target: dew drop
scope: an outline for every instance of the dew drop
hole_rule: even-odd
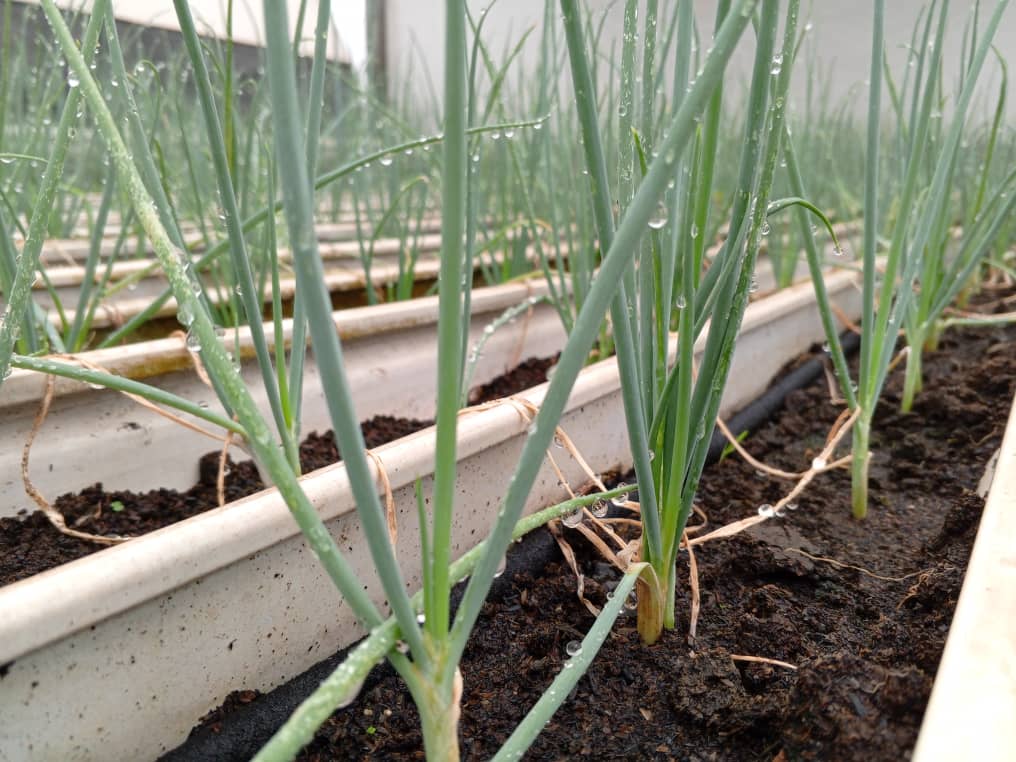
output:
[[[189,305],[183,304],[178,307],[178,319],[180,323],[186,327],[188,327],[194,322],[194,315]]]
[[[559,449],[563,449],[565,445],[562,439],[556,434],[553,439],[553,443],[555,447]]]
[[[566,644],[565,649],[566,654],[570,657],[574,657],[580,655],[582,652],[582,646],[580,642],[576,640],[571,640]]]
[[[562,517],[562,522],[566,527],[573,528],[578,526],[584,521],[584,511],[582,507],[580,507],[573,512]]]
[[[811,466],[813,470],[823,470],[827,465],[827,461],[823,458],[817,457],[813,459]]]
[[[501,577],[504,573],[506,568],[506,557],[502,557],[497,568],[495,572],[494,577],[495,578]]]
[[[388,167],[392,165],[393,161],[392,157],[388,156],[383,156],[385,157],[380,158],[379,163],[384,167]]]
[[[659,230],[663,228],[667,223],[667,210],[664,204],[660,203],[657,207],[655,214],[648,220],[648,225],[650,229]]]
[[[422,612],[417,614],[416,621],[418,625],[423,626],[426,622],[426,615]]]
[[[783,58],[782,53],[778,53],[772,57],[771,75],[776,75],[780,74],[782,70]]]
[[[611,502],[615,507],[620,508],[624,508],[629,500],[629,496],[627,492],[623,492],[611,498]],[[623,486],[622,484],[617,486]]]
[[[361,680],[349,688],[349,692],[336,704],[336,708],[344,708],[349,706],[355,701],[363,686],[364,682],[365,681]]]
[[[758,507],[758,515],[765,518],[771,518],[776,515],[772,505],[768,504],[764,504]]]
[[[70,88],[74,88],[79,87],[80,81],[76,73],[70,72],[72,73],[68,73],[67,79],[67,83]]]
[[[608,515],[609,505],[606,501],[598,500],[591,508],[592,515],[598,519],[604,518]]]
[[[761,225],[760,230],[761,235],[765,236],[769,235],[771,229],[770,225],[767,221],[763,221]]]
[[[188,332],[186,339],[186,346],[187,350],[193,353],[198,353],[201,349],[201,345],[200,340],[196,333],[192,331],[193,332]]]
[[[398,640],[395,647],[398,652],[402,654],[406,654],[410,651],[409,646],[406,642],[402,640]]]
[[[757,278],[753,275],[748,288],[748,294],[753,294],[758,292],[760,287]]]

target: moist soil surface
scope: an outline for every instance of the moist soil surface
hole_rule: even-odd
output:
[[[156,530],[218,506],[217,485],[220,451],[213,451],[199,457],[199,481],[188,490],[154,489],[146,492],[107,491],[98,483],[79,492],[61,495],[53,504],[71,528],[97,535],[135,536]],[[100,550],[105,546],[66,535],[55,529],[43,512],[37,511],[17,517],[0,519],[0,587]],[[557,358],[531,358],[470,394],[475,404],[516,393],[546,381],[546,372]],[[366,446],[369,450],[430,426],[434,421],[409,419],[380,415],[360,424]],[[310,433],[299,446],[303,474],[341,460],[333,431]],[[252,460],[236,462],[228,458],[225,479],[225,499],[230,502],[256,493],[266,488]]]
[[[695,640],[689,638],[688,556],[679,559],[678,625],[651,648],[639,644],[633,613],[622,616],[591,668],[530,749],[526,759],[780,760],[903,760],[912,752],[957,599],[984,501],[975,492],[987,461],[999,446],[1016,386],[1016,327],[947,332],[937,352],[925,356],[925,386],[909,416],[898,413],[902,368],[891,377],[875,418],[869,516],[862,522],[851,517],[849,472],[838,470],[819,475],[799,500],[797,508],[728,539],[700,544],[695,551],[702,602]],[[509,574],[498,580],[460,665],[464,680],[460,741],[463,760],[490,759],[563,665],[568,642],[581,639],[593,619],[575,595],[575,577],[554,550],[543,565],[511,575],[514,555],[537,539],[533,536],[509,554]],[[332,715],[301,755],[301,760],[422,760],[417,711],[399,679],[387,665],[374,669],[355,704]],[[765,463],[791,471],[804,470],[820,450],[840,408],[831,403],[825,379],[790,394],[781,413],[745,441],[750,452]],[[697,498],[711,529],[756,514],[760,505],[777,503],[791,483],[772,481],[734,454],[707,469]],[[619,577],[577,532],[565,530],[585,576],[586,597],[599,606]],[[228,719],[230,708],[259,700],[253,691],[235,693],[205,724],[213,733]],[[755,657],[785,662],[788,666],[734,658]]]

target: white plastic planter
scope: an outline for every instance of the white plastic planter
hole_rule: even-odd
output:
[[[58,378],[50,414],[36,438],[31,455],[30,474],[37,487],[49,498],[101,482],[109,489],[186,488],[197,481],[197,456],[218,447],[216,442],[150,411],[121,394]],[[433,352],[438,298],[430,297],[403,302],[337,311],[333,315],[343,346],[358,415],[361,421],[381,413],[410,418],[432,418],[436,386],[436,359]],[[84,353],[80,357],[119,375],[142,380],[188,399],[218,404],[194,370],[193,359],[181,338],[170,338]],[[45,378],[34,372],[15,370],[0,389],[0,516],[35,507],[23,489],[20,466],[21,449],[28,436],[43,393]],[[547,303],[539,303],[529,318],[524,315],[494,333],[477,364],[473,384],[485,383],[523,359],[553,355],[565,337],[556,313]],[[535,281],[530,284],[514,284],[474,290],[471,342],[475,342],[487,325],[508,308],[547,292],[546,285]],[[311,353],[306,369],[303,417],[305,432],[331,428],[316,364]],[[245,377],[264,415],[271,416],[247,329],[240,330],[240,343]],[[291,335],[291,320],[283,323],[287,342]],[[269,339],[272,335],[271,325],[265,326]],[[233,347],[231,335],[224,340]]]
[[[100,482],[108,489],[150,489],[151,463],[159,463],[160,487],[183,488],[196,482],[195,454],[215,448],[215,443],[135,404],[121,395],[65,380],[56,380],[56,396],[48,418],[33,447],[31,476],[44,495],[52,497]],[[432,417],[434,373],[421,372],[433,364],[431,333],[437,316],[435,296],[407,302],[342,310],[333,314],[350,364],[358,413],[363,420],[379,413],[418,418]],[[21,448],[29,433],[42,396],[45,381],[35,373],[15,371],[0,390],[0,517],[34,506],[24,493],[20,468]],[[82,354],[88,361],[123,376],[145,380],[188,399],[213,401],[214,395],[199,381],[181,338],[145,342]],[[477,368],[474,384],[482,383],[509,368],[493,358],[547,356],[559,349],[562,334],[551,306],[541,303],[530,317],[497,332]],[[527,285],[486,288],[474,291],[473,339],[501,312],[529,296],[547,294],[547,286],[534,281]],[[307,400],[304,412],[305,431],[329,427],[323,397],[319,394]],[[772,291],[775,284],[765,261],[756,270],[760,296]],[[245,376],[251,389],[261,390],[260,374],[254,363],[245,363]],[[307,380],[310,390],[321,386],[311,357]],[[249,334],[245,328],[240,332],[241,350],[251,357]],[[291,297],[296,283],[287,279],[281,284],[284,298]],[[265,415],[270,414],[264,395],[257,398]],[[162,312],[175,314],[175,301],[170,300]],[[408,384],[402,374],[407,370],[416,381]],[[291,320],[284,321],[287,341],[291,331]],[[266,335],[272,336],[272,326],[265,324]]]
[[[0,589],[0,664],[5,664],[0,699],[0,746],[11,759],[151,759],[181,742],[197,719],[236,688],[270,689],[363,634],[306,547],[285,507],[274,491],[267,491]],[[459,439],[458,497],[453,539],[456,556],[487,533],[529,428],[514,406],[508,403],[461,416]],[[746,314],[721,414],[729,414],[761,393],[782,365],[823,337],[810,284],[802,284],[751,305]],[[578,378],[561,423],[594,470],[631,466],[615,362],[612,358],[586,368]],[[429,429],[376,449],[394,490],[400,530],[397,552],[409,588],[419,587],[419,569],[414,481],[421,477],[427,494],[433,465],[434,433]],[[303,486],[376,601],[382,602],[355,513],[344,466],[338,464],[304,476]],[[827,279],[832,298],[847,315],[857,316],[860,298],[853,275],[841,272]],[[526,505],[529,511],[561,500],[565,492],[546,463]],[[568,479],[580,484],[584,477],[563,450],[553,451]],[[432,366],[412,370],[403,383],[431,383]],[[509,364],[508,358],[492,349],[484,354],[496,367]],[[545,390],[539,386],[521,395],[538,406]]]
[[[354,223],[351,229],[349,223],[327,223],[316,226],[320,242],[320,253],[325,264],[325,283],[333,294],[361,292],[367,288],[381,289],[396,282],[400,276],[400,261],[407,257],[398,238],[382,238],[374,243],[369,278],[362,263],[359,241],[345,239],[356,234]],[[47,288],[51,284],[64,309],[67,320],[72,321],[85,271],[82,263],[88,251],[88,242],[80,240],[47,241],[42,254],[50,284],[39,280],[34,286],[34,300],[50,313],[50,322],[60,326],[60,318]],[[112,328],[137,315],[165,290],[167,283],[152,258],[125,258],[113,264],[110,276],[111,285],[137,273],[155,267],[153,274],[107,297],[95,312],[91,325],[97,329]],[[419,257],[414,265],[414,278],[418,283],[436,280],[440,265],[437,256],[440,246],[439,219],[428,218],[421,221],[420,236],[408,241],[417,247]],[[776,287],[768,260],[762,258],[755,273],[760,297],[772,292]],[[283,301],[292,300],[296,287],[295,278],[283,277],[280,282],[280,295]],[[176,313],[176,300],[171,298],[156,312],[156,317],[173,317]],[[857,222],[837,225],[837,232],[842,241],[858,231]],[[799,258],[794,278],[795,282],[808,276],[807,265]],[[208,288],[209,297],[215,304],[220,297],[216,288]],[[535,265],[538,260],[535,250],[527,252],[527,259]],[[112,251],[113,241],[104,241],[102,250],[107,254]],[[282,250],[280,260],[285,263],[290,255]],[[720,247],[716,244],[707,254],[714,255]]]
[[[93,328],[106,328],[133,317],[144,309],[167,288],[167,283],[156,260],[145,258],[116,261],[111,270],[111,285],[137,273],[154,267],[152,274],[104,299],[92,321]],[[321,244],[319,248],[325,267],[325,282],[332,293],[361,291],[367,287],[368,278],[360,256],[360,244],[356,241],[340,241]],[[371,287],[382,288],[396,282],[400,275],[400,259],[407,267],[409,254],[404,251],[400,239],[386,238],[375,242],[369,277]],[[49,264],[46,269],[49,281],[65,309],[66,318],[72,321],[85,271],[83,264]],[[439,268],[440,233],[426,233],[406,242],[417,246],[418,258],[414,266],[414,277],[418,282],[436,279]],[[50,313],[50,322],[59,326],[60,320],[46,283],[40,279],[33,287],[35,301]],[[280,281],[280,295],[284,301],[292,299],[296,286],[294,278],[283,276]],[[175,299],[170,298],[157,313],[160,317],[173,316],[177,312]],[[210,300],[216,304],[221,298],[218,291],[209,281],[207,292]],[[280,251],[280,261],[286,264],[291,256],[288,251]],[[270,287],[266,292],[266,299],[270,299]]]
[[[90,250],[89,231],[83,231],[82,236],[68,239],[49,239],[44,242],[40,258],[45,265],[52,265],[83,263]],[[356,221],[341,221],[337,222],[317,223],[315,227],[319,241],[329,243],[356,239],[361,234],[370,235],[369,223],[364,223],[358,231]],[[120,229],[118,225],[108,225],[100,245],[100,256],[106,257],[112,254]],[[182,230],[185,243],[195,251],[200,250],[203,239],[198,229],[192,225]],[[421,220],[418,229],[419,233],[435,233],[440,231],[441,218],[430,216]],[[122,253],[123,258],[130,258],[137,254],[137,248],[134,241],[124,242]],[[155,252],[148,242],[143,253],[150,255]],[[20,247],[24,241],[19,237],[15,237],[15,244]]]
[[[980,762],[1008,762],[1016,757],[1016,405],[1014,401],[970,560],[913,759],[917,762],[952,762],[956,760],[976,760]]]

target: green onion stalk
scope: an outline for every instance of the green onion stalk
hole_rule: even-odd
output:
[[[904,329],[908,349],[900,411],[910,413],[916,394],[921,390],[923,354],[937,345],[942,325],[941,317],[947,306],[955,302],[961,291],[979,271],[999,240],[998,236],[1012,216],[1016,205],[1016,170],[1011,171],[994,185],[991,180],[995,151],[1005,111],[1007,91],[1007,69],[1004,59],[999,57],[1001,81],[984,153],[979,160],[980,172],[968,178],[976,182],[973,201],[963,218],[958,238],[954,237],[952,222],[954,218],[944,199],[935,230],[922,258],[918,280],[921,286],[904,318]],[[950,185],[964,187],[963,178],[957,176],[960,161],[969,162],[978,156],[969,148],[954,160]],[[971,38],[971,49],[976,44]]]
[[[675,624],[676,562],[680,543],[705,460],[709,439],[729,370],[736,337],[752,285],[762,228],[769,214],[804,201],[798,198],[769,203],[780,144],[799,3],[790,2],[783,22],[785,33],[782,51],[775,46],[780,19],[779,2],[762,1],[739,173],[726,243],[704,276],[700,276],[703,246],[695,240],[707,223],[713,184],[720,110],[718,96],[697,101],[693,88],[677,97],[677,112],[657,143],[663,162],[648,163],[641,133],[633,130],[633,148],[644,175],[616,233],[607,200],[610,196],[595,105],[589,95],[589,69],[571,2],[561,0],[589,174],[593,177],[599,239],[613,249],[637,205],[650,212],[634,239],[650,233],[650,244],[641,250],[628,241],[629,251],[638,250],[637,276],[625,279],[621,286],[634,285],[628,301],[616,297],[612,315],[628,432],[638,480],[643,530],[641,557],[653,571],[638,580],[638,629],[643,640],[650,645]],[[745,26],[753,16],[753,3],[720,3],[712,55],[729,41],[725,33]],[[690,68],[692,37],[678,32],[676,52],[677,71],[686,78]],[[666,336],[672,324],[678,324],[677,362],[669,369]],[[709,322],[705,351],[694,380],[694,342]],[[621,114],[632,103],[622,74]],[[627,119],[620,134],[622,158],[628,152]],[[627,162],[622,161],[620,195],[625,196]],[[709,70],[710,58],[694,77],[697,85]],[[651,36],[647,33],[645,54],[651,55]],[[690,18],[690,1],[679,12]],[[674,146],[675,135],[688,142]],[[668,187],[674,194],[661,201]]]
[[[927,22],[926,44],[920,47],[910,122],[905,126],[901,189],[893,204],[898,211],[885,256],[880,291],[877,282],[876,246],[879,228],[879,158],[880,154],[885,2],[875,0],[865,170],[862,308],[860,358],[857,399],[860,412],[853,429],[852,474],[852,512],[859,520],[867,515],[872,418],[896,349],[897,336],[908,315],[921,314],[912,312],[918,276],[924,268],[928,290],[935,290],[936,272],[943,260],[928,260],[928,247],[935,242],[936,230],[941,241],[943,219],[965,123],[978,78],[1009,0],[998,1],[976,46],[971,51],[948,130],[943,131],[935,141],[940,147],[932,161],[924,161],[937,121],[941,120],[939,88],[942,53],[948,15],[948,0],[940,2],[932,36],[930,16]],[[995,229],[994,214],[1003,215],[1008,204],[999,197],[991,215],[971,233],[965,252],[953,261],[958,276],[979,251],[983,234]],[[918,359],[912,367],[910,384],[915,390],[920,368]],[[939,291],[935,303],[944,310],[946,292]]]

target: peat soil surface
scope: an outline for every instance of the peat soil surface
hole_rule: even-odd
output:
[[[156,530],[218,506],[216,485],[221,452],[213,451],[199,457],[199,482],[187,490],[155,489],[146,492],[107,491],[98,483],[79,492],[61,495],[54,503],[69,527],[92,534],[135,536]],[[0,519],[0,587],[101,550],[104,546],[66,535],[55,529],[41,510],[15,517]],[[553,358],[532,358],[473,392],[474,404],[517,393],[546,381],[546,370],[557,361]],[[409,419],[380,415],[362,423],[361,428],[367,448],[371,449],[431,426],[434,421]],[[227,503],[254,494],[265,488],[253,460],[235,461],[228,459],[225,477],[225,495]],[[333,432],[329,430],[322,434],[311,432],[300,445],[301,468],[304,474],[341,460]]]
[[[851,517],[849,472],[839,471],[819,475],[790,512],[733,537],[696,546],[701,609],[695,642],[689,641],[688,557],[681,553],[677,628],[651,648],[639,644],[633,614],[622,617],[588,673],[537,739],[526,759],[791,760],[903,760],[914,746],[984,503],[975,491],[987,461],[1000,444],[1016,384],[1016,328],[953,331],[944,335],[939,351],[925,357],[925,387],[909,416],[898,413],[902,370],[892,376],[874,422],[869,518],[860,522]],[[460,743],[464,760],[490,759],[563,665],[568,641],[581,640],[593,618],[575,596],[575,578],[556,553],[545,567],[517,573],[488,601],[461,664],[464,681]],[[301,760],[422,760],[418,716],[400,680],[387,665],[375,669],[355,704],[332,715],[302,754]],[[786,407],[768,426],[750,433],[746,448],[765,463],[791,471],[804,470],[820,450],[840,408],[831,404],[825,379],[788,397]],[[791,487],[763,476],[735,455],[707,469],[697,499],[712,528],[756,514],[760,505],[776,503]],[[586,596],[600,606],[619,577],[576,531],[567,533],[584,571]],[[797,668],[736,659],[734,655],[780,660]],[[247,691],[226,704],[249,703],[256,695]],[[213,729],[229,713],[219,709],[212,718]]]

